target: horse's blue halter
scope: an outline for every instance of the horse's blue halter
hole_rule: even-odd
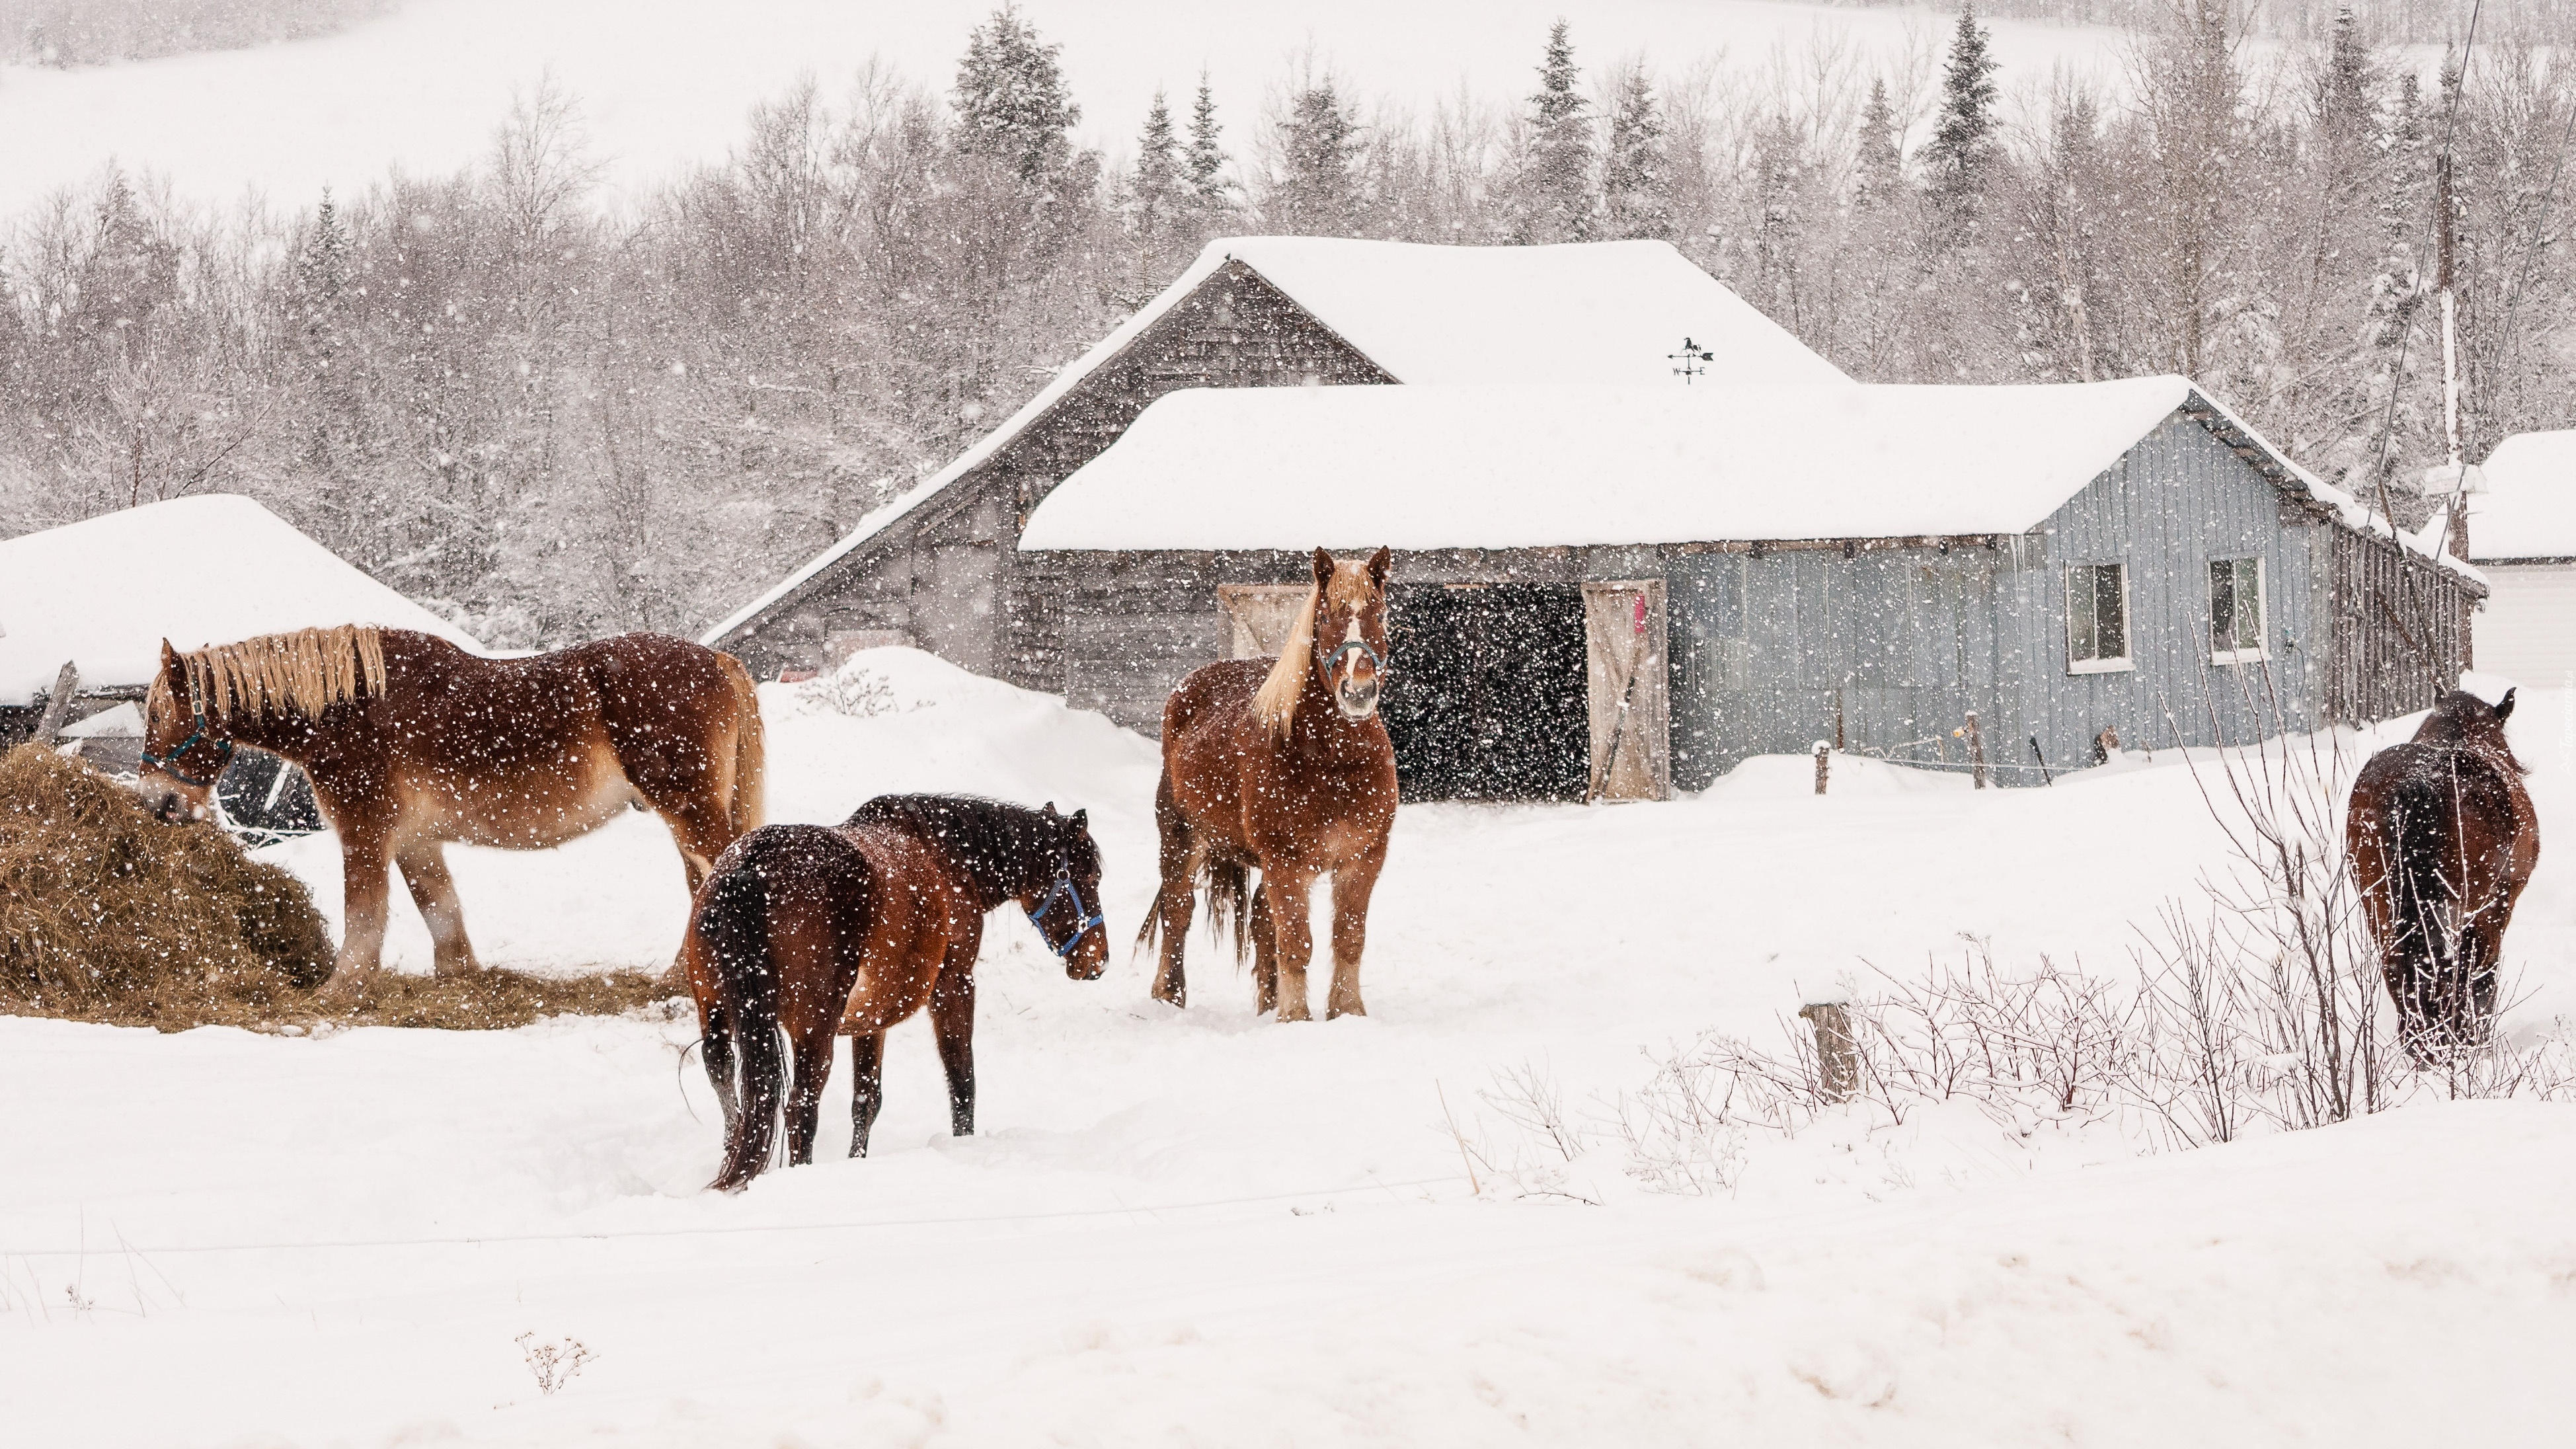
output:
[[[209,738],[205,716],[201,710],[194,714],[194,728],[189,736],[165,755],[155,755],[147,751],[140,756],[143,763],[158,768],[179,782],[195,788],[207,788],[213,786],[228,766],[234,754],[236,744],[230,739],[215,740],[217,757],[213,772],[202,778],[191,776],[179,768],[176,762],[198,744]]]
[[[1103,925],[1105,917],[1101,914],[1087,912],[1067,867],[1059,870],[1050,891],[1038,906],[1025,912],[1044,941],[1047,934],[1041,918],[1059,897],[1071,899],[1079,924],[1060,947],[1049,941],[1050,948],[1060,959],[1069,957],[1088,932]]]
[[[1353,639],[1340,646],[1325,661],[1325,671],[1328,676],[1339,667],[1344,655],[1357,651],[1367,656],[1375,668],[1384,672],[1383,659],[1363,640]]]

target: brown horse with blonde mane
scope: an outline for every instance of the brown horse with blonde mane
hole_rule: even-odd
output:
[[[949,1085],[952,1133],[965,1137],[975,1130],[974,971],[987,912],[1014,900],[1073,980],[1097,980],[1107,964],[1100,898],[1101,858],[1081,809],[1069,816],[971,797],[878,796],[839,826],[783,825],[754,830],[726,852],[698,896],[681,955],[699,1008],[707,1071],[724,1109],[727,1149],[713,1188],[739,1190],[769,1165],[781,1103],[780,1030],[784,1029],[795,1072],[784,1102],[789,1163],[810,1164],[835,1034],[851,1036],[854,1072],[852,1157],[864,1156],[880,1104],[884,1032],[927,1007]]]
[[[301,765],[343,849],[345,933],[326,992],[352,994],[379,970],[388,909],[388,864],[399,868],[433,937],[439,975],[477,969],[442,847],[450,842],[540,850],[592,831],[635,804],[660,813],[677,843],[692,892],[725,848],[761,820],[764,740],[753,679],[733,657],[672,637],[636,633],[519,659],[480,658],[428,634],[355,625],[274,634],[181,654],[164,641],[162,667],[147,696],[143,785],[166,817],[206,815],[213,786],[238,744],[265,750]]]
[[[2346,848],[2399,1016],[2402,1041],[2419,1062],[2484,1044],[2496,1013],[2497,971],[2503,937],[2517,900],[2535,870],[2539,846],[2536,812],[2503,728],[2516,703],[2510,689],[2494,707],[2466,691],[2452,691],[2438,703],[2412,740],[2374,754],[2356,778],[2347,821]]]
[[[1331,877],[1333,967],[1326,1016],[1365,1014],[1359,979],[1369,902],[1384,861],[1399,794],[1394,749],[1377,707],[1386,675],[1389,550],[1381,548],[1364,564],[1339,563],[1320,547],[1312,556],[1313,585],[1278,658],[1211,663],[1187,675],[1166,702],[1162,733],[1163,769],[1156,796],[1162,882],[1138,943],[1161,939],[1155,998],[1185,1004],[1184,942],[1202,886],[1216,924],[1231,931],[1239,961],[1248,943],[1254,958],[1257,1008],[1285,1022],[1309,1020],[1310,893],[1317,878]],[[1247,887],[1252,868],[1262,873],[1258,895]]]

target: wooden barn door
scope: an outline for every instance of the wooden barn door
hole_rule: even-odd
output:
[[[1219,585],[1219,600],[1231,624],[1230,658],[1273,658],[1280,652],[1310,587],[1305,585]]]
[[[1670,796],[1669,708],[1667,678],[1665,585],[1662,580],[1584,583],[1585,618],[1591,757],[1589,797],[1616,800],[1663,800]]]

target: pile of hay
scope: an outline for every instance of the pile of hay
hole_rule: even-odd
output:
[[[149,814],[137,797],[76,761],[30,743],[0,755],[0,1011],[168,1027],[266,1019],[328,976],[333,953],[327,930],[302,883],[282,868],[248,859],[236,843],[211,823],[170,825]]]

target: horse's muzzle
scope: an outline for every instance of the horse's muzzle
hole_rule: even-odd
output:
[[[1368,719],[1376,713],[1382,692],[1377,681],[1373,678],[1368,680],[1346,680],[1335,690],[1335,703],[1345,717],[1355,721]]]

